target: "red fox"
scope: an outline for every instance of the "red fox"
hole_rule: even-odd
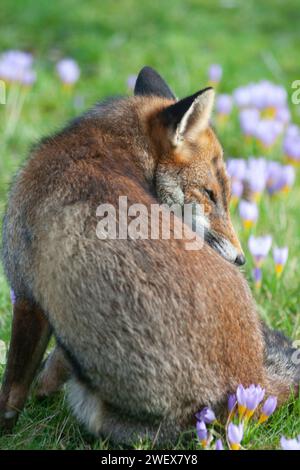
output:
[[[215,92],[209,87],[177,102],[166,82],[151,68],[145,66],[138,76],[134,97],[109,100],[99,104],[55,135],[41,141],[17,176],[12,188],[3,225],[3,262],[8,281],[16,296],[14,307],[11,343],[0,398],[0,420],[3,428],[10,429],[24,405],[31,385],[41,362],[52,332],[65,358],[56,350],[48,366],[48,375],[58,382],[65,379],[64,363],[70,364],[71,374],[67,389],[72,411],[91,433],[112,438],[116,442],[131,444],[135,439],[148,436],[158,443],[175,443],[182,432],[193,426],[195,413],[204,405],[210,405],[221,411],[228,393],[234,391],[239,384],[259,383],[282,400],[287,398],[291,388],[299,385],[300,369],[291,362],[292,349],[288,341],[261,324],[248,285],[236,266],[244,263],[245,259],[229,215],[230,187],[223,160],[222,149],[209,123]],[[200,251],[185,250],[185,239],[99,239],[96,234],[97,222],[96,210],[101,203],[110,204],[118,210],[118,198],[127,195],[129,204],[139,203],[149,208],[158,201],[169,204],[200,203],[206,208],[202,220],[205,242]],[[171,228],[172,234],[179,222],[174,215]]]

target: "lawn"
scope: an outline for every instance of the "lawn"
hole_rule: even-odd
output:
[[[223,78],[217,89],[222,93],[232,93],[235,88],[253,81],[266,79],[284,86],[288,93],[293,122],[300,124],[300,106],[291,104],[292,82],[300,78],[299,55],[300,44],[299,25],[299,2],[295,0],[250,0],[246,2],[241,0],[178,0],[157,2],[130,0],[114,2],[108,0],[83,2],[77,0],[12,2],[8,0],[1,0],[0,29],[0,53],[9,49],[27,50],[34,55],[37,80],[30,89],[23,91],[24,102],[19,116],[14,116],[11,131],[7,132],[8,109],[15,95],[9,89],[7,105],[0,105],[0,131],[2,135],[0,166],[0,215],[2,219],[10,181],[13,175],[28,153],[30,146],[41,137],[56,130],[68,120],[108,95],[129,93],[126,79],[146,64],[153,66],[167,79],[178,96],[191,94],[207,84],[207,70],[213,62],[223,66]],[[260,215],[253,235],[271,234],[276,244],[289,246],[289,258],[281,279],[276,278],[271,254],[263,265],[263,281],[260,289],[255,289],[252,277],[253,262],[247,247],[248,234],[243,228],[237,211],[233,209],[233,219],[246,252],[247,261],[244,270],[252,288],[261,316],[271,326],[281,330],[295,340],[300,338],[300,316],[299,293],[300,266],[298,259],[300,244],[300,175],[298,170],[297,179],[290,192],[271,198],[264,194],[260,203]],[[0,449],[108,449],[108,443],[92,440],[80,427],[70,414],[62,395],[39,404],[33,396],[29,401],[12,435],[0,437]],[[280,436],[294,437],[300,434],[300,399],[294,396],[289,404],[277,411],[267,423],[251,431],[245,443],[247,448],[278,448]],[[263,151],[244,139],[239,128],[237,110],[234,109],[226,125],[215,124],[226,156],[247,158],[252,155],[263,156]],[[63,88],[55,71],[55,62],[66,56],[74,58],[82,69],[80,79],[72,89]],[[10,336],[11,306],[8,287],[1,270],[0,275],[0,339],[8,344]],[[283,161],[282,145],[278,144],[264,155],[268,159]],[[149,442],[137,442],[136,447],[148,449],[153,445]],[[191,449],[200,448],[195,439],[190,444]],[[0,376],[4,369],[0,365]]]

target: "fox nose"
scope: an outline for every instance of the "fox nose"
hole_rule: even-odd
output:
[[[235,264],[239,266],[244,265],[246,261],[245,256],[241,253],[239,254],[238,254],[235,260]]]

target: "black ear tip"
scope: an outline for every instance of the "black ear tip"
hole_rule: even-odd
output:
[[[140,71],[138,75],[144,74],[153,73],[157,74],[157,72],[151,67],[147,65],[145,65]]]
[[[211,86],[210,86],[208,87],[207,87],[201,90],[199,94],[202,94],[210,90],[214,90],[215,89]]]
[[[158,96],[167,98],[171,99],[175,99],[174,95],[166,83],[160,75],[152,67],[145,65],[140,71],[137,78],[134,91],[134,95],[151,96]]]

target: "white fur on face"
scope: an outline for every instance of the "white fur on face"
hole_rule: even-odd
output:
[[[239,253],[238,252],[236,248],[226,239],[222,237],[223,238],[218,238],[218,243],[214,244],[214,248],[227,260],[232,263],[235,263],[237,257]]]

